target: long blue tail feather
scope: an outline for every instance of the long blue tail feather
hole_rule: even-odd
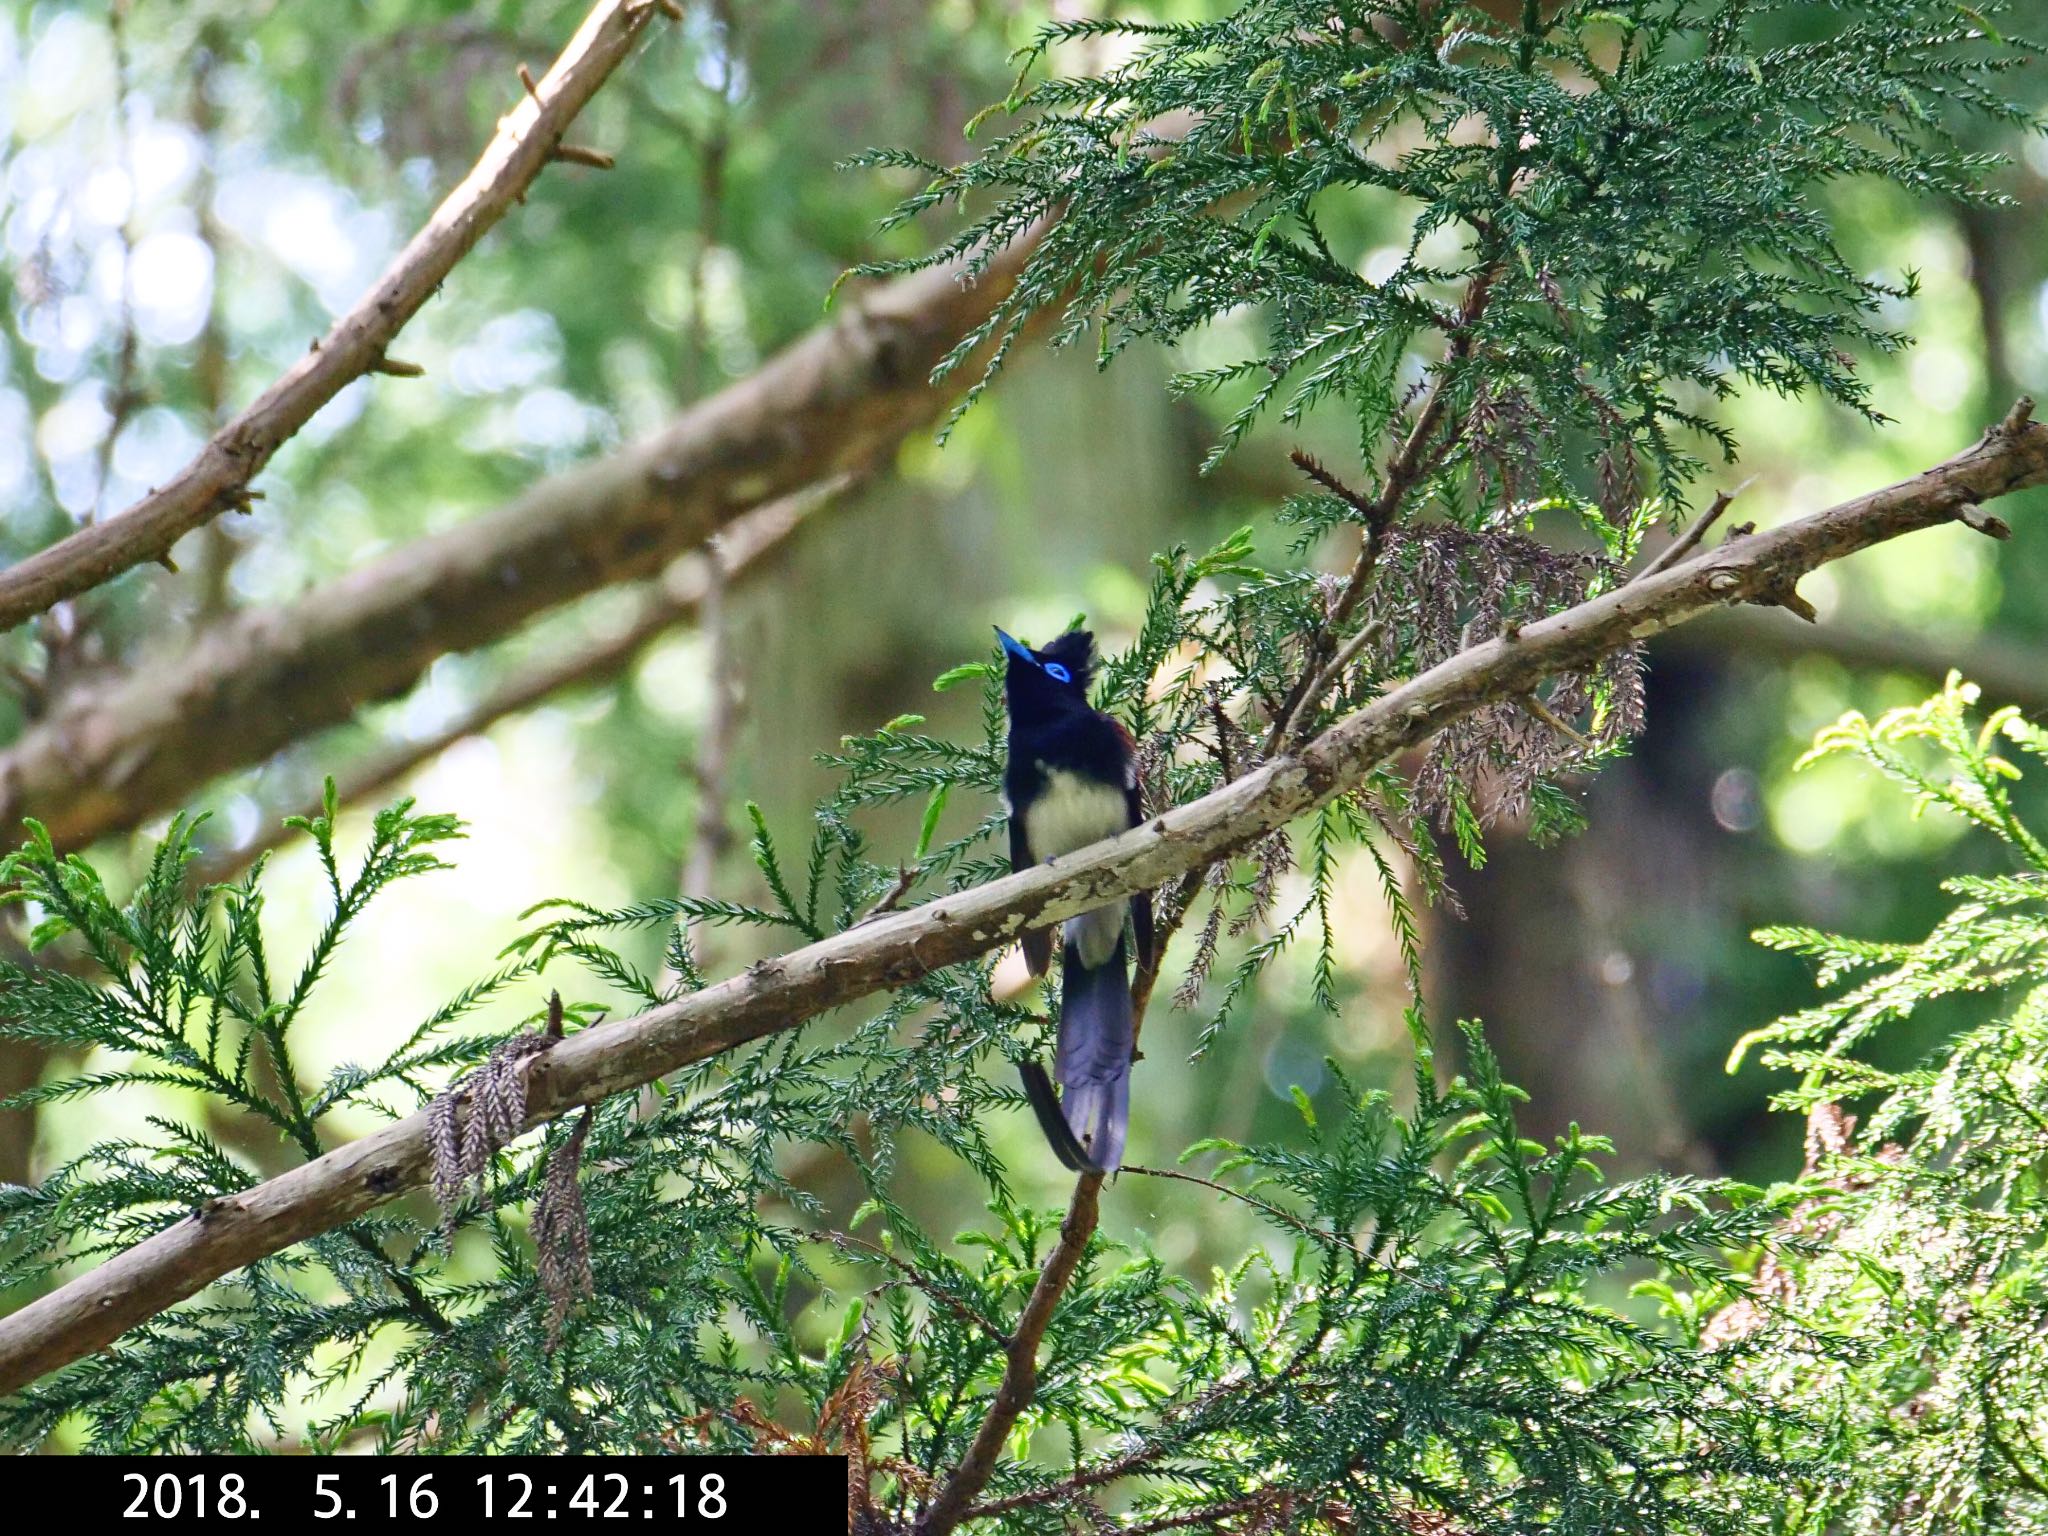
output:
[[[1062,994],[1055,1072],[1062,1089],[1061,1118],[1072,1142],[1065,1148],[1055,1139],[1055,1149],[1065,1160],[1069,1151],[1077,1151],[1087,1172],[1112,1172],[1120,1165],[1128,1127],[1130,1074],[1134,1044],[1134,1025],[1128,975],[1126,942],[1120,937],[1109,959],[1094,967],[1084,965],[1074,944],[1066,944],[1063,953]]]
[[[1085,1150],[1080,1146],[1064,1116],[1057,1091],[1043,1066],[1037,1060],[1025,1060],[1018,1064],[1024,1090],[1044,1136],[1062,1164],[1069,1169],[1078,1172],[1092,1171]]]

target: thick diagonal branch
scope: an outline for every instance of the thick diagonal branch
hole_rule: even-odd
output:
[[[370,372],[404,372],[404,365],[386,363],[386,349],[460,261],[524,194],[553,157],[573,119],[628,56],[640,34],[660,8],[644,0],[599,0],[547,74],[519,96],[476,164],[369,290],[306,355],[214,436],[182,470],[116,517],[100,520],[0,572],[0,631],[14,626],[139,564],[166,558],[179,537],[222,513],[248,504],[251,482],[280,448],[346,385]]]
[[[843,481],[832,481],[753,511],[727,528],[716,550],[685,557],[641,593],[633,615],[623,628],[570,648],[551,650],[512,672],[432,732],[397,740],[371,751],[336,775],[336,799],[347,807],[382,792],[455,744],[558,695],[615,677],[661,636],[694,622],[713,579],[728,585],[778,548],[816,504],[844,488]],[[195,881],[222,881],[236,878],[260,855],[288,835],[285,817],[320,815],[323,798],[317,794],[262,814],[260,831],[247,842],[209,855],[193,870]]]
[[[1801,576],[1830,561],[1914,531],[1958,520],[1979,503],[2048,481],[2048,431],[2019,412],[1966,451],[1919,476],[1776,528],[1741,538],[1502,637],[1474,645],[1337,722],[1317,737],[1209,794],[1059,861],[869,921],[638,1016],[573,1035],[535,1061],[527,1094],[529,1126],[642,1084],[694,1061],[791,1029],[818,1015],[1010,942],[1026,927],[1044,927],[1171,879],[1245,847],[1356,787],[1378,765],[1481,706],[1521,698],[1561,671],[1582,671],[1608,654],[1729,603],[1780,603]],[[242,1265],[338,1226],[425,1180],[430,1167],[424,1111],[205,1209],[0,1320],[0,1392],[8,1392],[97,1349]]]
[[[74,848],[184,804],[213,776],[255,763],[318,729],[348,720],[363,703],[394,696],[411,687],[437,657],[499,639],[538,614],[604,587],[650,576],[754,508],[821,483],[872,470],[978,376],[979,359],[967,359],[940,388],[929,382],[932,368],[1003,299],[1036,239],[1035,230],[1013,242],[971,282],[959,266],[936,269],[842,298],[840,313],[743,379],[685,411],[664,429],[599,461],[554,475],[493,512],[399,548],[281,608],[246,612],[215,627],[183,654],[154,659],[98,684],[82,684],[0,757],[0,828],[30,814],[45,822],[59,846]]]

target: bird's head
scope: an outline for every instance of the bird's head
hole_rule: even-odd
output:
[[[1095,665],[1094,640],[1089,630],[1069,630],[1037,651],[998,628],[996,632],[1006,656],[1006,694],[1013,708],[1021,702],[1042,707],[1057,707],[1070,702],[1085,706],[1087,688]]]

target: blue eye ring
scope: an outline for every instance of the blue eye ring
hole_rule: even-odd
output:
[[[1061,683],[1069,683],[1073,680],[1070,671],[1062,664],[1056,662],[1044,663],[1044,670],[1048,676]]]

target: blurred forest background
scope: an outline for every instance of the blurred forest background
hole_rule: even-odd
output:
[[[464,538],[530,490],[601,505],[616,456],[819,331],[857,329],[882,284],[826,293],[851,263],[924,249],[938,231],[875,232],[906,180],[837,163],[872,144],[958,159],[967,118],[1010,86],[1006,55],[1061,6],[993,0],[686,0],[582,115],[573,137],[617,157],[616,168],[552,167],[393,348],[425,373],[351,384],[260,476],[263,499],[184,541],[174,574],[150,565],[0,642],[0,786],[110,869],[137,858],[180,805],[214,813],[203,841],[228,868],[338,776],[358,815],[403,794],[469,821],[457,866],[373,908],[298,1037],[307,1075],[382,1050],[491,965],[527,906],[558,895],[609,905],[678,890],[753,898],[744,803],[799,842],[839,736],[916,711],[938,735],[976,736],[972,690],[934,695],[933,676],[987,652],[991,622],[1036,640],[1081,611],[1114,649],[1139,617],[1150,554],[1177,541],[1203,548],[1299,487],[1287,450],[1305,445],[1344,473],[1357,459],[1343,423],[1261,429],[1211,475],[1197,473],[1225,407],[1167,397],[1163,354],[1099,374],[1090,356],[1026,349],[940,448],[937,398],[856,477],[823,477],[787,536],[724,582],[691,556],[654,589],[582,571],[527,622],[485,634],[384,622],[186,731],[99,758],[93,733],[106,701],[309,602],[345,605]],[[0,18],[0,558],[14,560],[158,484],[353,302],[452,184],[585,10],[581,0],[381,0],[315,5],[11,3]],[[1767,1077],[1720,1070],[1735,1037],[1812,997],[1805,965],[1753,947],[1750,930],[1780,920],[1887,938],[1921,934],[1939,909],[1934,880],[1975,856],[1847,763],[1790,774],[1816,726],[1918,697],[1952,665],[2035,716],[2048,711],[2048,530],[2035,492],[2004,547],[1953,526],[1881,548],[1806,581],[1820,625],[1749,607],[1653,644],[1647,735],[1582,793],[1591,828],[1552,853],[1497,836],[1485,869],[1451,866],[1465,915],[1431,914],[1428,998],[1437,1017],[1482,1016],[1540,1136],[1575,1120],[1616,1138],[1620,1171],[1658,1164],[1769,1180],[1797,1170],[1797,1118],[1766,1113]],[[2010,139],[2009,209],[1946,208],[1866,185],[1840,188],[1833,216],[1858,266],[1921,284],[1886,320],[1918,344],[1863,364],[1888,430],[1807,401],[1750,397],[1728,413],[1746,455],[1705,487],[1743,490],[1734,515],[1766,524],[1902,477],[1966,445],[2024,389],[2048,385],[2048,140]],[[1316,1091],[1331,1055],[1361,1080],[1399,1082],[1409,1064],[1401,968],[1364,860],[1342,883],[1346,1009],[1333,1027],[1285,963],[1200,1064],[1190,1014],[1159,1012],[1139,1074],[1132,1161],[1167,1164],[1195,1137],[1288,1135],[1290,1084]],[[1104,1221],[1188,1272],[1241,1251],[1244,1225],[1200,1193],[1140,1179],[1108,1194]],[[0,1116],[0,1180],[20,1182],[157,1107],[134,1091],[90,1115]],[[272,868],[269,922],[284,945],[320,922],[321,884],[307,847],[287,840]],[[998,1134],[1020,1188],[1049,1201],[1066,1185],[1023,1112]],[[971,1220],[982,1190],[934,1151],[932,1181],[906,1181],[933,1220]],[[409,646],[431,660],[395,694],[365,657]],[[18,1087],[52,1066],[10,1041],[0,1078]],[[750,958],[746,933],[717,931],[710,959],[723,970]],[[1201,363],[1248,350],[1228,326],[1203,338]],[[917,842],[915,802],[876,841]],[[988,806],[950,804],[944,830],[965,832]],[[1204,7],[1160,2],[1115,14],[1195,15]],[[801,1170],[830,1200],[839,1171]],[[243,1136],[256,1165],[283,1153]]]

